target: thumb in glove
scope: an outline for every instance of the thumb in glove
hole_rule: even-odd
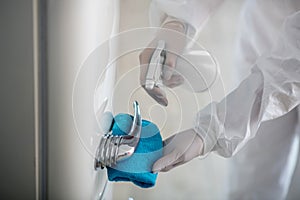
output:
[[[200,136],[192,129],[189,129],[182,132],[176,134],[168,138],[164,141],[164,152],[162,157],[155,162],[152,168],[153,173],[154,172],[166,172],[193,159],[193,158],[197,157],[201,155],[203,150],[203,142]]]

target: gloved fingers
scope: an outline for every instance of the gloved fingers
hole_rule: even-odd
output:
[[[175,75],[175,70],[178,55],[182,52],[186,45],[185,26],[181,22],[177,22],[173,20],[172,22],[165,23],[162,29],[157,33],[157,37],[151,41],[147,48],[144,49],[139,56],[140,64],[141,65],[140,70],[140,83],[149,95],[154,99],[160,104],[164,106],[168,106],[168,101],[165,93],[162,88],[156,87],[150,90],[145,88],[146,78],[150,61],[159,41],[161,40],[165,41],[165,47],[166,53],[164,62],[162,68],[162,72],[160,78],[163,84],[168,87],[172,88],[177,86],[183,83],[183,78],[179,76]]]
[[[184,78],[180,75],[178,74],[176,74],[172,76],[171,79],[167,80],[163,80],[163,84],[170,88],[172,88],[176,87],[180,85],[184,82]]]
[[[166,58],[164,64],[162,76],[165,81],[170,80],[173,74],[174,69],[176,66],[177,59],[177,55],[173,53],[169,52],[166,53]]]
[[[176,134],[172,135],[163,141],[163,144],[164,148],[168,147],[166,146],[170,144],[170,143],[174,138],[175,136],[176,138]]]
[[[160,170],[156,171],[157,172],[166,172],[176,167],[188,162],[194,158],[198,155],[199,155],[198,152],[195,156],[192,152],[197,152],[197,151],[199,147],[194,144],[193,144],[185,151],[190,151],[188,152],[177,152],[176,157],[178,158],[173,160],[169,160],[169,163],[166,162],[162,164],[160,164]],[[171,154],[174,152],[175,152],[174,150]],[[158,163],[157,165],[159,165]],[[164,164],[166,165],[163,165]]]
[[[151,57],[155,49],[154,48],[150,48],[148,47],[143,50],[139,56],[140,66],[140,83],[141,85],[145,85],[145,83],[146,75],[148,71],[148,67],[150,60]]]
[[[140,54],[139,56],[140,66],[140,83],[141,85],[145,85],[146,76],[148,72],[149,64],[151,60],[151,58],[156,48],[157,42],[158,41],[154,40],[149,44],[149,46],[144,49],[143,50]]]
[[[161,170],[159,171],[162,172],[167,172],[174,168],[183,164],[184,164],[183,159],[179,159],[175,162],[174,163],[174,164],[167,166]]]
[[[184,138],[182,138],[182,134],[174,134],[163,141],[164,151],[164,155],[167,155],[172,153],[177,152],[177,158],[184,156],[184,155],[188,150],[193,143],[194,138],[189,138],[189,136],[187,136]]]
[[[141,66],[140,69],[140,83],[148,94],[156,101],[160,104],[164,106],[167,106],[168,104],[168,100],[167,100],[165,92],[160,88],[157,86],[156,85],[153,89],[149,89],[145,88],[145,80],[149,65],[150,59],[154,50],[153,48],[145,48],[142,52],[139,57]]]
[[[161,159],[157,160],[155,164],[153,166],[153,171],[158,172],[158,171],[165,172],[175,167],[183,164],[189,161],[198,156],[202,154],[203,144],[202,140],[199,135],[192,130],[193,129],[189,129],[184,131],[177,134],[173,135],[165,140],[164,139],[163,145],[164,143],[164,155]]]
[[[167,100],[165,92],[160,88],[157,86],[155,86],[152,90],[146,89],[144,86],[144,88],[146,91],[155,101],[164,106],[167,106],[168,104],[168,100]]]
[[[174,149],[178,149],[178,151],[183,152],[184,152],[193,144],[195,137],[195,135],[187,130],[186,131],[176,134],[172,135],[163,141],[164,148],[165,154],[174,150]]]
[[[164,170],[162,169],[167,169],[171,166],[175,164],[180,161],[177,160],[182,156],[179,155],[181,155],[178,151],[174,150],[170,153],[165,155],[159,159],[155,162],[152,168],[152,171],[156,173],[157,172]]]
[[[143,78],[140,79],[141,84],[146,91],[155,101],[164,106],[166,106],[168,105],[168,101],[166,95],[166,94],[163,89],[157,86],[150,90],[150,89],[145,88],[145,79]],[[163,84],[168,87],[172,88],[182,84],[184,81],[184,79],[179,74],[175,74],[168,80],[164,80],[163,78]],[[146,71],[145,67],[141,67],[141,71],[140,74],[141,77],[145,77]]]
[[[159,172],[167,172],[174,168],[172,164],[171,166],[168,166],[160,170]]]

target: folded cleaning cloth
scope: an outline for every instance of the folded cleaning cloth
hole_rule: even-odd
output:
[[[155,185],[157,174],[152,173],[152,166],[156,160],[162,156],[162,146],[163,148],[162,138],[158,129],[156,125],[148,121],[142,119],[142,125],[141,136],[137,147],[133,155],[127,159],[117,162],[117,166],[109,167],[107,169],[108,179],[111,181],[130,181],[139,186],[143,188],[147,188],[152,187]],[[112,135],[126,135],[130,130],[133,118],[133,117],[127,114],[118,114],[114,119],[114,123],[112,129]]]

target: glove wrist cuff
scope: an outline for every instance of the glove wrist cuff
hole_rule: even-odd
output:
[[[171,16],[167,16],[162,24],[161,28],[162,27],[163,27],[170,24],[177,26],[178,26],[183,29],[183,33],[186,34],[187,30],[187,23],[184,22],[184,21],[177,18],[175,18]]]
[[[213,148],[216,143],[216,139],[207,133],[203,128],[199,127],[194,127],[194,130],[197,134],[202,140],[203,144],[203,149],[201,155],[201,156],[205,157],[211,152]]]

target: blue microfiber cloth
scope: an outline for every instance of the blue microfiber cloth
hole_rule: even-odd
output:
[[[147,188],[152,187],[155,185],[157,174],[152,173],[152,166],[156,160],[160,158],[163,154],[162,149],[163,145],[162,138],[158,129],[156,125],[146,120],[142,120],[142,128],[140,140],[138,145],[133,155],[129,158],[125,160],[118,162],[116,166],[107,168],[108,179],[111,181],[130,181],[139,186],[143,188]],[[133,117],[127,114],[118,114],[114,119],[114,123],[112,129],[112,135],[126,135],[130,130],[133,118]]]

